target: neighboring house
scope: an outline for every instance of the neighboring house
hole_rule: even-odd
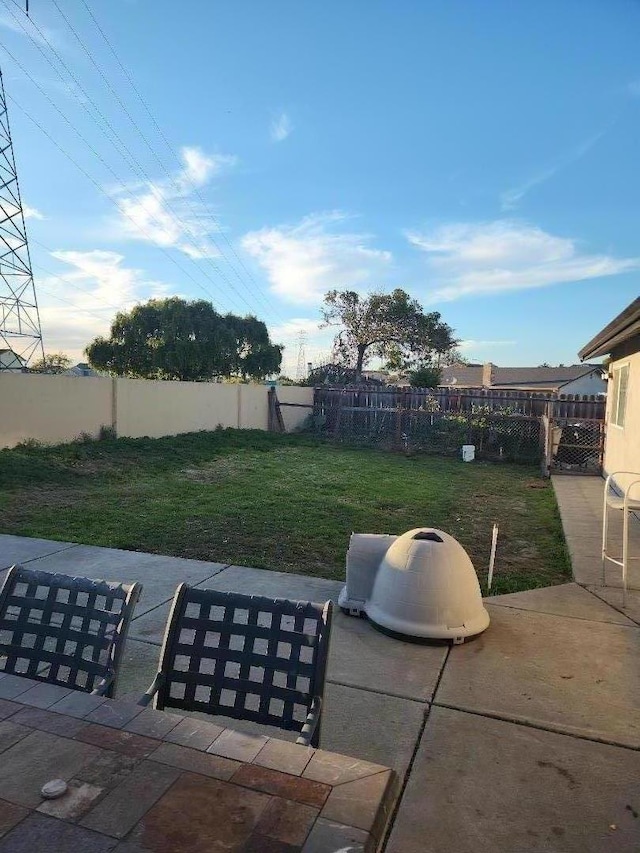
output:
[[[608,371],[609,389],[606,416],[607,423],[604,468],[606,473],[621,471],[640,472],[640,298],[637,298],[577,353],[583,359],[609,355]],[[616,478],[620,486],[630,483],[630,478]]]
[[[5,348],[0,350],[0,371],[8,371],[21,372],[26,366],[26,361],[20,356],[10,349]]]
[[[91,368],[89,364],[85,363],[79,363],[76,365],[61,372],[63,375],[78,376],[88,376],[97,377],[103,375]]]
[[[439,387],[458,388],[493,388],[497,390],[518,390],[530,392],[551,392],[563,394],[596,395],[606,393],[607,388],[602,365],[596,364],[586,364],[557,367],[500,367],[491,363],[483,364],[455,364],[443,368]]]

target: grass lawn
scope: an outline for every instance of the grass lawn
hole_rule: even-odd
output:
[[[530,468],[415,455],[409,456],[370,449],[333,446],[309,436],[231,430],[156,439],[126,439],[75,443],[53,447],[22,447],[0,451],[0,532],[187,557],[342,579],[350,532],[400,533],[420,525],[439,527],[459,539],[470,555],[482,580],[486,577],[492,522],[501,525],[493,591],[506,592],[569,581],[570,569],[553,489]]]

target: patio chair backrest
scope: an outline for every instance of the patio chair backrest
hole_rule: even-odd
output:
[[[323,696],[331,621],[332,605],[330,601],[323,604],[275,599],[190,587],[183,583],[177,589],[166,630],[161,659],[162,680],[155,701],[156,708],[170,707],[222,715],[300,732],[314,698]]]
[[[118,669],[130,620],[142,587],[139,583],[129,585],[41,571],[17,565],[10,569],[0,592],[0,672],[22,675],[37,680],[87,692],[97,691],[109,697],[115,696]]]

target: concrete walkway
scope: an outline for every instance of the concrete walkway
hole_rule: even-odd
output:
[[[640,850],[640,629],[634,620],[576,582],[560,586],[487,599],[492,622],[486,634],[459,647],[410,645],[379,634],[364,621],[337,613],[332,640],[322,746],[394,767],[399,775],[397,807],[385,849],[394,853],[450,853],[555,851],[562,853]],[[128,642],[121,691],[142,692],[153,677],[172,592],[181,580],[207,587],[294,598],[336,599],[341,583],[235,566],[0,535],[0,570],[20,561],[44,569],[126,581],[139,579],[145,587]]]
[[[626,608],[622,609],[621,568],[607,561],[604,586],[602,580],[601,546],[604,481],[598,477],[558,475],[552,478],[573,570],[574,580],[640,624],[640,559],[629,563],[627,603]],[[622,512],[610,510],[607,551],[614,555],[620,555],[622,550]],[[630,525],[629,538],[630,556],[640,558],[640,520],[632,515]]]

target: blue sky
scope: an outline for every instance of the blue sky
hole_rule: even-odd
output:
[[[403,287],[454,327],[468,357],[508,365],[575,362],[577,350],[640,292],[640,172],[637,153],[640,140],[640,5],[632,0],[504,2],[408,0],[295,1],[232,0],[31,0],[31,20],[24,18],[21,0],[0,0],[1,61],[9,107],[47,349],[69,351],[76,359],[94,335],[107,332],[114,311],[159,294],[210,298],[221,311],[254,312],[269,324],[274,338],[286,345],[285,371],[295,373],[300,329],[307,333],[306,359],[316,361],[330,350],[330,332],[317,329],[322,294],[331,287],[367,290]],[[116,58],[88,15],[87,5],[115,50]]]

